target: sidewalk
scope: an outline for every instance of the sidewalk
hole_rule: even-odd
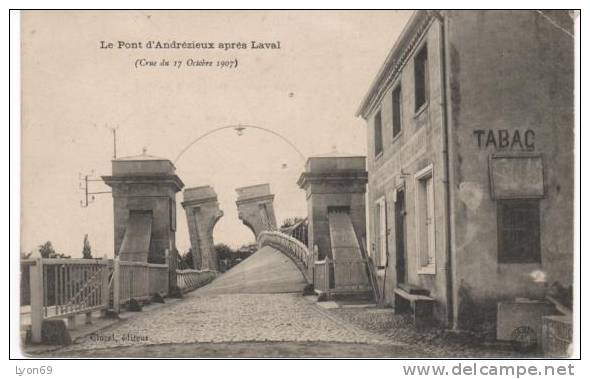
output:
[[[76,324],[75,328],[69,330],[73,345],[74,345],[90,335],[96,334],[103,330],[115,325],[138,317],[147,312],[152,312],[163,307],[175,304],[183,299],[176,299],[166,298],[164,303],[152,303],[144,306],[142,312],[123,312],[119,314],[119,318],[106,318],[101,316],[101,312],[92,312],[92,324],[86,324],[86,316],[82,314],[76,316]],[[26,314],[21,314],[21,347],[23,355],[36,355],[59,350],[65,346],[57,345],[31,344],[23,344],[26,334],[26,330],[30,325],[30,318],[27,319]]]
[[[466,331],[455,331],[439,327],[433,327],[418,330],[413,325],[409,315],[396,315],[392,308],[374,308],[342,307],[338,306],[324,310],[333,316],[350,323],[363,330],[372,332],[392,341],[413,346],[423,351],[423,357],[471,358],[482,357],[525,358],[538,357],[534,355],[524,355],[514,350],[509,343],[496,341],[493,336]]]

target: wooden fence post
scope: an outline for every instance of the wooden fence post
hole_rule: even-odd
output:
[[[319,260],[319,248],[317,244],[316,243],[313,247],[312,252],[312,264],[313,270],[312,272],[314,288],[316,288],[320,287],[320,283],[315,282],[317,275],[316,276],[316,271],[315,262]]]
[[[326,257],[325,260],[325,276],[324,274],[325,280],[325,286],[326,292],[330,293],[330,278],[331,268],[330,270],[331,265],[331,261],[329,257]]]
[[[143,274],[143,296],[147,296],[149,299],[150,295],[150,279],[151,281],[150,274],[150,270],[149,263],[145,263],[147,264],[143,267],[144,276]]]
[[[177,286],[177,281],[176,274],[177,266],[178,254],[177,250],[172,251],[167,249],[169,257],[168,264],[168,287],[167,292],[170,293],[173,288]]]
[[[170,253],[168,249],[166,249],[165,252],[165,263],[168,268],[168,273],[170,269]],[[165,294],[167,294],[167,292],[170,287],[170,276],[167,272],[167,275],[165,275],[165,281],[166,285],[164,286],[165,292],[166,290]]]
[[[115,256],[113,260],[113,308],[116,313],[120,313],[120,288],[121,284],[120,269],[120,265],[119,256]]]
[[[44,291],[43,272],[43,262],[39,252],[35,252],[34,256],[35,260],[34,264],[29,266],[30,280],[30,292],[31,320],[31,341],[35,343],[40,343],[42,339],[43,304]]]

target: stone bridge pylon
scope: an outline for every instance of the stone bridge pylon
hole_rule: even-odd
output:
[[[240,220],[251,229],[255,236],[257,238],[262,231],[269,230],[276,230],[277,226],[273,203],[274,198],[274,194],[270,193],[270,184],[261,184],[238,188],[236,190],[238,197],[236,203]]]
[[[213,234],[213,230],[219,219],[223,216],[223,212],[219,207],[217,195],[214,189],[210,186],[201,186],[199,187],[186,188],[183,192],[183,200],[182,205],[185,210],[190,237],[193,260],[193,265],[195,269],[202,269],[217,270],[217,259],[214,247]]]

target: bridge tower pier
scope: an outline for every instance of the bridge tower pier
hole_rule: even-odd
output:
[[[175,235],[176,229],[176,194],[185,186],[176,174],[174,165],[170,160],[147,155],[144,151],[142,155],[131,157],[119,158],[112,161],[112,175],[102,177],[104,183],[112,188],[114,216],[114,251],[121,261],[129,261],[159,263],[165,263],[166,250],[170,251],[170,283],[176,283],[176,259],[177,255]]]
[[[319,260],[328,256],[333,260],[332,254],[333,248],[331,239],[329,213],[334,212],[343,212],[348,213],[359,244],[366,238],[365,199],[366,186],[368,175],[365,166],[365,157],[359,156],[328,155],[324,156],[311,157],[307,160],[305,170],[301,175],[297,184],[306,191],[306,195],[308,210],[308,247],[311,252],[316,244],[319,252]]]
[[[197,187],[188,188],[183,191],[183,200],[182,205],[186,213],[193,258],[193,268],[200,269],[218,270],[218,265],[213,238],[213,230],[219,219],[223,216],[223,212],[219,207],[217,195],[212,186],[201,186]]]
[[[270,193],[270,184],[260,184],[251,186],[243,187],[235,189],[238,195],[236,203],[239,217],[245,225],[249,227],[257,238],[262,231],[269,230],[276,230],[277,226],[273,203],[274,195]]]

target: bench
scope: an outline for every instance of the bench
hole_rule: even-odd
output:
[[[396,288],[394,291],[395,297],[395,307],[394,309],[396,314],[407,313],[409,310],[412,314],[413,322],[416,327],[422,327],[431,325],[433,319],[434,305],[435,300],[429,296],[421,294],[411,294],[400,288]]]

